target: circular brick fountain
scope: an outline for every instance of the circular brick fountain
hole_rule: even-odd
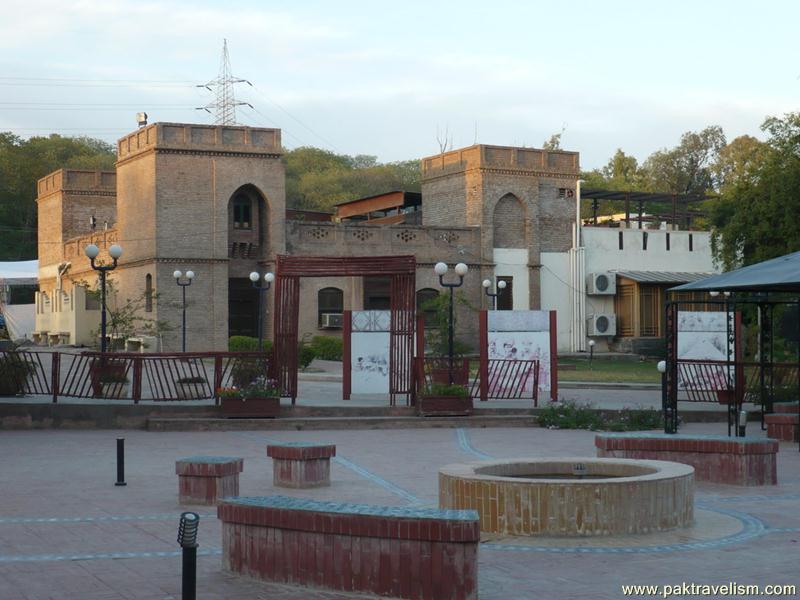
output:
[[[570,457],[543,459],[527,458],[446,466],[439,471],[439,501],[441,509],[475,509],[480,513],[481,531],[512,535],[551,536],[590,536],[647,533],[689,526],[693,521],[694,491],[694,469],[690,466],[667,461]]]

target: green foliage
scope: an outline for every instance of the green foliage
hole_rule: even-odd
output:
[[[323,360],[338,361],[342,361],[343,351],[343,342],[341,338],[326,336],[313,336],[310,346],[314,351],[315,357]]]
[[[110,349],[124,349],[126,340],[137,335],[146,335],[157,336],[177,329],[174,325],[168,321],[150,318],[145,310],[148,294],[144,290],[138,297],[121,299],[117,290],[116,284],[110,276],[106,281],[106,312],[107,316],[106,333],[111,339]],[[79,283],[87,287],[87,297],[94,298],[100,307],[102,293],[98,282],[93,290],[84,282]],[[100,338],[100,330],[92,332],[95,338]],[[152,297],[153,301],[157,301],[159,294],[155,293]]]
[[[309,366],[316,356],[314,348],[309,343],[301,342],[298,348],[298,365],[301,370],[305,370]]]
[[[240,388],[247,386],[260,377],[266,376],[266,363],[258,358],[235,358],[232,362],[230,372],[233,387]]]
[[[435,356],[448,356],[449,350],[448,346],[449,324],[449,292],[433,297],[422,303],[419,308],[423,311],[432,311],[431,327],[426,329],[426,344],[429,352]],[[465,306],[472,310],[475,310],[462,292],[458,291],[454,296],[454,332],[458,332],[458,314],[457,305]],[[454,356],[462,357],[473,349],[467,344],[456,340],[454,342]]]
[[[463,398],[469,396],[469,392],[465,386],[456,384],[432,383],[423,390],[422,395],[425,397],[430,397],[453,396]]]
[[[248,385],[243,387],[240,391],[240,395],[243,399],[254,398],[281,397],[281,391],[276,380],[263,377],[258,377]]]
[[[378,163],[375,156],[360,155],[352,156],[335,154],[329,151],[311,147],[302,147],[284,152],[283,158],[286,168],[286,207],[315,210],[330,210],[334,204],[395,190],[421,191],[419,161],[413,160],[382,164]]]
[[[33,259],[37,257],[37,213],[35,201],[37,180],[51,172],[61,168],[113,169],[116,156],[112,146],[100,140],[86,137],[65,137],[55,134],[45,137],[35,137],[25,140],[8,132],[0,132],[0,260],[16,260]]]
[[[651,408],[644,408],[640,407],[633,409],[626,408],[614,413],[604,413],[593,408],[591,404],[581,404],[573,401],[553,403],[544,408],[538,415],[538,421],[541,426],[553,429],[573,429],[619,431],[634,431],[656,429],[663,428],[663,416],[661,412]]]
[[[36,364],[27,360],[24,355],[16,352],[5,352],[0,357],[0,396],[13,396],[24,392],[26,381],[29,375],[33,374],[38,368]]]
[[[755,263],[800,250],[800,113],[790,113],[781,118],[769,117],[761,127],[770,136],[764,146],[743,141],[728,170],[734,173],[722,191],[722,197],[712,212],[712,247],[715,257],[728,269]]]
[[[231,352],[254,352],[258,351],[258,338],[247,336],[231,336],[229,339],[228,350]],[[262,351],[267,352],[271,352],[273,344],[271,340],[265,340],[262,341]]]

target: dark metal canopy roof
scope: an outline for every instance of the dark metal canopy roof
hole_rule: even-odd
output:
[[[784,292],[800,292],[800,251],[745,267],[673,288],[669,291],[713,291]]]
[[[582,199],[613,200],[623,201],[627,200],[635,202],[662,202],[667,201],[671,202],[674,200],[680,203],[700,202],[715,197],[702,194],[690,194],[638,192],[615,191],[592,188],[581,188],[580,194]]]
[[[616,275],[641,283],[671,284],[691,282],[706,278],[711,274],[709,273],[683,272],[649,271],[618,271]]]

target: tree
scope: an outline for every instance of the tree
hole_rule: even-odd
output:
[[[8,132],[0,132],[0,260],[15,260],[34,259],[37,255],[36,243],[37,237],[36,184],[38,179],[60,168],[113,169],[116,156],[112,146],[100,140],[86,137],[69,138],[54,134],[47,137],[35,137],[25,140]]]
[[[720,152],[727,143],[722,128],[718,126],[710,126],[699,132],[688,132],[683,134],[679,145],[671,150],[661,150],[653,153],[642,166],[645,184],[649,191],[685,194],[702,194],[716,187],[711,166],[717,161]]]
[[[563,130],[561,132],[551,135],[549,139],[543,142],[542,147],[545,150],[552,151],[561,149],[561,141]]]
[[[762,147],[748,140],[742,140],[723,155],[724,161],[719,169],[725,176],[721,190],[722,196],[712,211],[712,249],[717,260],[727,269],[758,262],[800,250],[800,113],[789,113],[782,118],[772,117],[767,119],[761,127],[770,137]]]
[[[330,210],[335,204],[395,190],[417,191],[421,189],[421,175],[419,162],[414,160],[389,163],[379,163],[374,155],[341,155],[317,148],[303,147],[285,152],[287,207],[316,210]]]

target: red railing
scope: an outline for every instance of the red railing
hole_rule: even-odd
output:
[[[762,367],[758,362],[737,362],[689,360],[677,360],[678,393],[686,396],[680,399],[695,402],[727,402],[730,396],[739,397],[741,402],[761,403],[760,398]],[[790,387],[797,390],[799,369],[797,363],[773,363],[771,369],[773,389]]]
[[[16,377],[6,387],[18,393],[52,396],[53,402],[57,402],[58,397],[93,398],[140,401],[167,401],[196,400],[217,398],[216,390],[223,387],[242,387],[260,377],[274,379],[273,364],[270,353],[247,352],[169,353],[107,353],[87,352],[79,353],[33,352],[23,351],[0,351],[0,368]]]
[[[521,360],[491,359],[485,362],[484,372],[479,368],[474,377],[470,378],[470,359],[453,359],[452,368],[452,383],[465,386],[469,389],[471,398],[481,398],[482,390],[481,382],[486,381],[485,391],[486,399],[505,400],[531,400],[534,406],[538,405],[539,360]],[[425,386],[438,383],[447,384],[451,381],[449,357],[431,357],[421,358],[417,357],[415,373],[417,395]]]

